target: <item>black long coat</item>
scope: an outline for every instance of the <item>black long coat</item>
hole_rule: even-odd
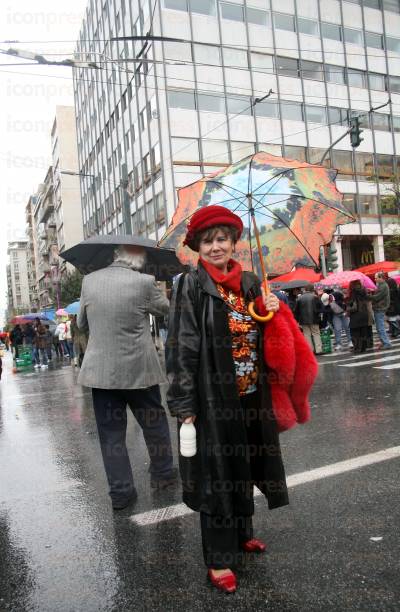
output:
[[[272,409],[270,391],[261,357],[258,400],[255,407],[256,439],[249,439],[242,408],[236,386],[236,378],[232,350],[232,340],[228,323],[228,309],[212,280],[200,263],[198,269],[179,278],[173,292],[166,349],[167,372],[170,383],[167,399],[171,415],[182,418],[196,414],[197,454],[192,458],[178,457],[183,487],[183,501],[194,510],[221,516],[250,516],[254,511],[252,488],[254,483],[267,498],[270,509],[289,504],[276,424]],[[248,302],[260,294],[260,283],[255,274],[244,272],[242,276],[242,288]],[[259,330],[259,354],[262,355],[262,328]]]

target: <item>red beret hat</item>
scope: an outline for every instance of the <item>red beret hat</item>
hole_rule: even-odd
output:
[[[192,250],[199,251],[195,246],[194,240],[196,234],[212,227],[221,225],[232,226],[237,230],[237,239],[239,239],[243,230],[243,224],[241,218],[223,206],[215,205],[208,206],[205,206],[199,209],[193,214],[187,227],[187,233],[183,244],[189,246]]]

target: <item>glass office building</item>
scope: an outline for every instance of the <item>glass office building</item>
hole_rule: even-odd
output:
[[[336,239],[340,264],[347,268],[384,259],[385,238],[398,230],[399,206],[388,194],[392,180],[400,174],[400,4],[398,0],[140,0],[90,0],[77,44],[77,60],[96,62],[97,68],[74,68],[74,79],[78,148],[85,235],[126,231],[161,238],[177,204],[177,189],[260,149],[293,159],[319,162],[327,148],[345,132],[352,116],[360,116],[363,142],[353,151],[349,135],[337,144],[324,162],[338,170],[338,187],[344,194],[345,202],[356,218],[356,222],[340,228]],[[115,37],[143,36],[150,32],[163,40],[110,41]],[[270,96],[261,102],[255,102],[271,91]]]

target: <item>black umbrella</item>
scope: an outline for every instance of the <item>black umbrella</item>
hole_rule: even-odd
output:
[[[144,248],[146,252],[146,262],[143,272],[153,275],[158,280],[164,281],[169,280],[177,274],[183,272],[186,268],[179,262],[173,249],[158,247],[156,241],[147,238],[130,235],[96,235],[60,253],[61,257],[76,267],[81,273],[86,274],[108,266],[113,262],[115,248],[120,245],[139,246]]]
[[[273,290],[286,290],[305,287],[308,285],[313,284],[315,284],[309,281],[311,280],[296,280],[280,283],[276,283],[274,283],[273,279],[270,283]]]

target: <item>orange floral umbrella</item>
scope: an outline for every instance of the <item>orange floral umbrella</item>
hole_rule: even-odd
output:
[[[307,267],[318,263],[320,246],[329,243],[338,225],[354,221],[353,216],[347,211],[342,202],[343,197],[335,185],[336,171],[321,166],[278,157],[261,151],[244,159],[215,174],[203,178],[179,190],[178,205],[168,230],[159,243],[163,247],[174,248],[182,264],[197,265],[197,253],[182,245],[190,216],[200,207],[215,204],[224,205],[242,218],[245,228],[242,238],[236,246],[236,256],[245,270],[255,270],[263,277],[261,259],[265,258],[268,274],[283,274],[300,265]]]

